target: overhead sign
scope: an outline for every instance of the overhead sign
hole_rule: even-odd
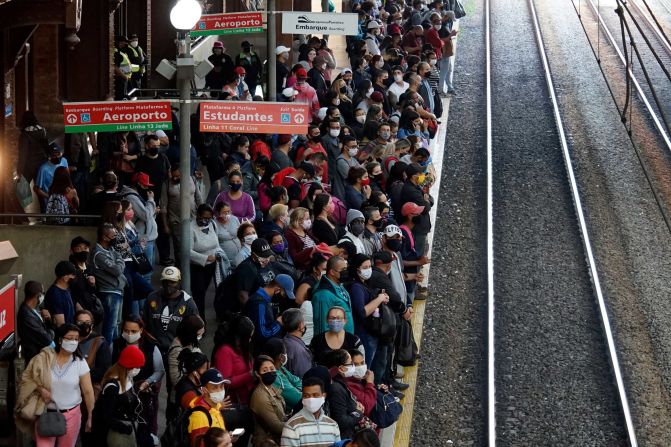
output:
[[[15,331],[15,298],[16,284],[14,280],[0,290],[0,341],[4,340]]]
[[[77,133],[97,131],[105,131],[109,132],[120,131],[142,131],[167,130],[172,128],[172,121],[170,101],[119,101],[113,102],[108,101],[104,102],[76,103],[63,103],[65,133]]]
[[[307,133],[310,112],[309,105],[303,104],[275,102],[223,101],[216,102],[201,102],[200,107],[200,132],[260,133],[289,134],[303,134]]]
[[[190,33],[192,36],[213,35],[222,35],[261,32],[264,30],[264,17],[265,13],[259,12],[248,12],[244,13],[212,14],[202,16]]]
[[[350,13],[321,13],[299,12],[282,12],[282,34],[310,34],[315,33],[319,34],[340,35],[358,35],[358,14]]]

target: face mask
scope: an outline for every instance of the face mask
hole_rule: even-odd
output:
[[[229,188],[230,186],[231,191],[236,192],[240,190],[242,186],[242,184],[239,184],[229,183]]]
[[[364,225],[361,221],[356,223],[352,223],[350,226],[350,232],[356,236],[360,236],[364,231]]]
[[[261,374],[261,380],[264,385],[268,386],[272,385],[275,381],[277,377],[277,372],[275,371],[271,371]]]
[[[130,47],[131,45],[134,49],[135,48],[138,46],[138,41],[131,41],[130,43]]]
[[[364,186],[369,186],[370,184],[370,178],[366,178],[361,180],[361,185]]]
[[[431,73],[430,69],[429,71],[425,72],[423,76],[425,78],[429,78],[431,74]]]
[[[303,222],[302,226],[305,231],[306,229],[306,231],[311,229],[312,223],[310,219],[305,219]]]
[[[374,91],[374,90],[372,87],[368,89],[366,93],[366,97],[370,97]]]
[[[61,344],[62,349],[68,353],[72,353],[76,351],[79,342],[75,340],[63,340]]]
[[[356,116],[356,120],[360,123],[363,124],[365,121],[365,115],[358,115],[360,116]]]
[[[333,101],[333,105],[335,106],[339,106],[340,104],[340,100],[341,99],[337,98]]]
[[[394,76],[394,80],[399,83],[403,81],[403,76],[399,74],[395,75]]]
[[[380,132],[380,137],[385,140],[388,140],[391,136],[391,132],[386,132]]]
[[[134,217],[134,212],[133,208],[128,210],[124,212],[124,217],[126,221],[131,221]]]
[[[330,129],[329,132],[330,136],[335,138],[339,136],[340,132],[340,129]]]
[[[132,333],[122,332],[122,336],[126,341],[127,343],[132,344],[137,343],[141,336],[140,332],[130,334]]]
[[[372,268],[366,268],[368,269],[363,269],[359,271],[359,276],[360,274],[361,279],[366,280],[370,279],[372,275]]]
[[[434,29],[439,30],[442,28],[442,25],[438,24],[434,24],[433,27]]]
[[[198,226],[203,227],[207,227],[210,223],[210,219],[197,219],[196,222]]]
[[[385,226],[386,222],[386,220],[382,218],[381,219],[374,221],[373,224],[374,225],[376,229],[380,230],[381,229]]]
[[[151,147],[147,149],[147,151],[148,155],[153,156],[154,156],[158,155],[159,149],[155,147]]]
[[[344,86],[339,89],[340,93],[345,94],[347,92],[347,88]]]
[[[216,403],[221,403],[224,401],[225,397],[225,390],[220,390],[222,391],[215,392],[211,392],[210,391],[209,396],[212,401]]]
[[[306,398],[302,399],[302,403],[304,408],[311,413],[315,413],[321,409],[325,401],[325,397],[321,397],[317,398]]]
[[[355,372],[355,367],[352,365],[350,365],[345,368],[347,368],[345,372],[343,374],[344,377],[348,378],[354,376]]]
[[[87,251],[80,251],[82,252],[77,252],[73,254],[73,259],[80,263],[85,263],[88,258],[89,252]]]
[[[38,296],[38,305],[40,305],[44,302],[45,296],[43,293]]]
[[[358,153],[358,148],[349,148],[348,151],[348,155],[351,157],[355,157]]]
[[[140,373],[141,369],[139,368],[133,368],[128,371],[128,377],[133,378],[137,376]]]
[[[50,158],[51,163],[55,165],[56,165],[60,164],[61,160],[61,157],[52,157],[54,158]]]
[[[77,327],[79,328],[80,336],[85,338],[86,337],[91,334],[92,328],[92,324],[90,323],[77,323]]]
[[[354,377],[361,379],[364,377],[367,371],[367,366],[368,365],[364,364],[363,365],[359,365],[354,367],[355,371],[354,373]]]
[[[330,331],[336,333],[340,333],[343,329],[345,324],[344,320],[333,320],[327,322]]]
[[[251,246],[252,243],[257,239],[257,235],[255,234],[250,234],[243,237],[245,245]]]
[[[320,272],[320,278],[326,276],[327,273],[326,270],[324,270]]]
[[[389,239],[388,238],[387,243],[388,248],[395,252],[399,251],[401,247],[401,240],[397,239]]]
[[[309,138],[314,142],[320,142],[321,139],[321,135],[313,135]]]
[[[430,64],[430,65],[435,66],[437,62],[437,59],[431,59],[429,60]]]
[[[326,64],[322,64],[320,68],[321,68],[322,72],[323,71],[325,70],[327,65]]]
[[[282,242],[280,243],[271,245],[271,249],[277,254],[281,254],[284,252],[285,246],[284,242]]]

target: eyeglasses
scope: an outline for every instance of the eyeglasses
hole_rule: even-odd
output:
[[[328,316],[327,321],[343,321],[343,318],[339,317],[329,317]]]

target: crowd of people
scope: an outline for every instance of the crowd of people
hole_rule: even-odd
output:
[[[171,132],[126,132],[70,135],[63,146],[45,144],[46,134],[32,112],[25,115],[18,172],[33,183],[43,211],[54,216],[46,223],[92,222],[76,214],[98,215],[96,242],[79,236],[71,241],[69,259],[55,264],[55,281],[45,290],[41,283],[28,280],[17,320],[22,353],[26,363],[16,407],[17,426],[35,437],[37,447],[103,446],[120,447],[165,445],[220,446],[379,446],[378,433],[399,419],[404,389],[402,365],[413,365],[419,357],[412,336],[413,303],[426,297],[421,268],[430,262],[426,254],[434,200],[428,192],[434,180],[430,145],[442,116],[441,96],[452,92],[451,67],[455,18],[450,1],[354,2],[353,11],[359,14],[360,35],[347,38],[351,68],[339,70],[326,40],[312,37],[293,55],[297,65],[286,66],[294,51],[282,46],[276,48],[279,100],[310,103],[312,116],[306,135],[246,135],[198,132],[198,113],[186,124],[174,118]],[[234,59],[217,40],[210,58],[215,68],[207,79],[219,99],[252,99],[263,69],[248,41]],[[189,176],[191,252],[180,253],[180,176]],[[192,126],[191,172],[179,172],[178,126]],[[190,261],[190,294],[182,288],[182,272],[176,267],[184,256]],[[212,352],[201,351],[201,339],[216,314]],[[165,409],[166,432],[158,433],[159,409]],[[48,419],[65,427],[60,435],[46,429]],[[167,400],[159,399],[161,387],[167,390]],[[51,413],[61,413],[63,418],[44,418]]]

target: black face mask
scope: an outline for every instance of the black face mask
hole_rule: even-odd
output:
[[[347,92],[347,88],[344,86],[342,87],[341,87],[339,91],[341,92],[339,93],[343,93],[343,94]]]
[[[316,135],[318,136],[310,136],[310,140],[314,142],[320,142],[321,140],[321,135]]]
[[[360,236],[364,231],[364,224],[361,222],[356,222],[358,223],[352,223],[350,226],[350,232],[356,236]]]
[[[90,323],[77,323],[77,326],[79,330],[80,336],[85,338],[89,336],[92,331],[92,324]]]
[[[78,262],[79,263],[83,263],[87,261],[89,253],[88,251],[83,251],[79,252],[76,252],[72,254],[72,259]]]
[[[155,147],[151,147],[147,149],[147,154],[151,156],[155,156],[158,155],[159,149]]]
[[[387,243],[388,248],[395,252],[399,251],[401,247],[401,240],[397,239],[389,239],[388,238]]]
[[[231,191],[236,192],[240,190],[242,186],[242,184],[239,184],[229,183],[229,188],[230,186]]]
[[[373,221],[373,224],[377,230],[381,230],[386,224],[386,220],[382,218],[375,221]]]
[[[346,283],[349,277],[349,273],[347,270],[343,270],[345,271],[340,272],[339,279],[340,283]]]
[[[420,223],[421,219],[421,215],[417,215],[412,217],[412,221],[415,225],[416,224]]]
[[[52,157],[51,159],[50,157],[50,162],[55,165],[57,165],[61,163],[61,157]]]
[[[269,386],[273,384],[277,377],[277,372],[275,371],[270,371],[259,375],[261,376],[261,380],[264,385]]]

